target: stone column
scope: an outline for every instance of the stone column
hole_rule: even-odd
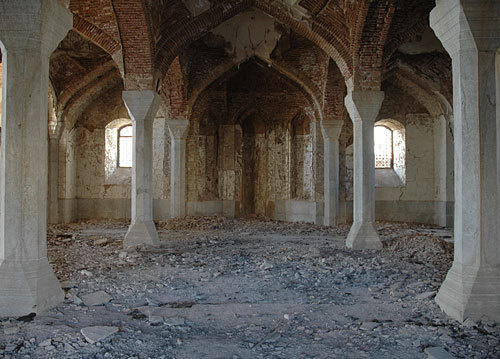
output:
[[[49,165],[48,170],[48,223],[53,224],[59,223],[59,207],[58,200],[59,202],[58,188],[59,166],[59,142],[62,126],[62,122],[58,122],[55,130],[51,133],[49,133],[48,162]]]
[[[453,227],[453,209],[449,204],[453,202],[453,171],[454,167],[453,154],[453,143],[452,134],[449,128],[449,124],[445,115],[441,115],[433,119],[434,127],[435,176],[436,180],[435,188],[436,194],[436,215],[434,223],[442,226]]]
[[[323,136],[324,150],[324,225],[329,226],[334,226],[338,224],[339,189],[339,138],[343,125],[343,121],[321,121],[321,128]]]
[[[354,221],[347,239],[347,247],[355,249],[378,249],[382,248],[382,244],[379,238],[374,225],[375,211],[375,184],[374,143],[374,124],[384,98],[384,93],[380,91],[349,91],[345,99],[345,104],[353,124],[354,135],[354,157],[353,161],[354,171],[354,192],[353,215]]]
[[[458,320],[487,318],[500,322],[500,229],[498,224],[500,218],[499,197],[500,177],[500,134],[498,105],[500,82],[500,62],[498,52],[500,44],[500,1],[439,0],[430,17],[431,26],[452,58],[454,107],[455,176],[454,262],[436,297],[436,302],[449,315]]]
[[[124,246],[127,247],[143,244],[152,245],[159,245],[159,239],[153,220],[153,193],[152,172],[153,154],[152,149],[153,121],[155,117],[161,101],[160,96],[153,91],[147,90],[139,91],[123,91],[122,97],[132,121],[133,131],[133,153],[132,176],[131,199],[131,224],[124,240]]]
[[[0,42],[3,62],[2,141],[0,182],[0,316],[17,316],[32,313],[40,313],[62,302],[64,294],[47,259],[46,238],[47,223],[48,155],[47,145],[49,60],[50,55],[72,27],[72,14],[57,0],[3,0],[0,13]]]
[[[186,173],[186,139],[189,122],[188,120],[167,120],[169,130],[171,139],[170,166],[171,169],[170,174],[171,177],[170,182],[171,189],[170,194],[171,201],[170,216],[173,218],[186,216],[186,181],[185,177]]]

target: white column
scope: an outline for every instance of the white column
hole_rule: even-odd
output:
[[[64,295],[47,259],[46,238],[47,223],[48,155],[47,147],[49,59],[50,55],[72,27],[72,14],[57,0],[3,0],[0,13],[0,38],[3,64],[2,141],[0,182],[0,316],[15,316],[42,312],[62,302]]]
[[[436,7],[430,14],[431,26],[452,58],[454,107],[455,171],[455,190],[454,263],[436,297],[436,301],[447,314],[458,320],[485,318],[500,321],[500,240],[499,233],[500,208],[499,204],[500,196],[500,154],[500,113],[498,105],[500,82],[498,49],[500,45],[500,2],[491,1],[438,0]]]
[[[136,246],[141,244],[154,245],[159,245],[159,239],[153,220],[153,194],[152,171],[153,156],[152,149],[153,121],[155,117],[161,101],[160,96],[153,91],[147,90],[139,91],[123,91],[122,97],[126,106],[132,121],[133,131],[133,153],[132,176],[131,201],[131,224],[125,237],[124,244],[125,247]]]
[[[449,124],[445,115],[441,115],[433,119],[434,127],[434,141],[435,163],[434,165],[436,181],[435,185],[436,201],[436,212],[435,225],[453,227],[453,210],[448,204],[453,202],[453,171],[454,167],[453,158],[453,143],[452,134],[449,128]]]
[[[169,130],[171,139],[171,150],[170,157],[171,173],[170,171],[171,178],[170,182],[171,190],[170,195],[171,201],[170,216],[173,218],[186,216],[186,182],[185,178],[186,168],[186,143],[187,129],[189,124],[189,120],[167,120]]]
[[[375,213],[375,175],[374,152],[374,124],[384,98],[384,92],[380,91],[349,91],[345,99],[345,104],[353,124],[354,134],[354,158],[353,162],[354,168],[354,192],[353,215],[354,221],[347,239],[347,247],[355,249],[378,249],[382,248],[382,244],[376,231],[374,223]]]
[[[58,188],[59,166],[59,142],[62,126],[62,122],[58,122],[56,128],[53,133],[49,133],[48,152],[48,223],[53,224],[59,223],[59,201]]]
[[[339,189],[339,138],[343,125],[343,121],[321,121],[321,128],[323,136],[324,150],[324,225],[329,226],[334,226],[338,224]]]

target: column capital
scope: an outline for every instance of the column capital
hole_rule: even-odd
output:
[[[360,121],[369,121],[374,123],[378,114],[385,96],[383,91],[349,91],[345,99],[345,104],[351,119],[353,122]]]
[[[59,0],[4,0],[0,14],[0,40],[7,51],[40,51],[48,56],[54,51],[60,42],[73,27],[73,16],[68,8],[68,4],[64,4]]]
[[[344,121],[322,121],[320,122],[322,133],[324,138],[327,138],[331,140],[338,140],[343,127]]]
[[[128,111],[132,121],[141,121],[154,120],[158,109],[161,103],[161,96],[155,92],[151,90],[127,90],[122,92],[122,98]]]
[[[453,57],[461,51],[479,50],[480,51],[496,51],[500,45],[500,3],[496,1],[483,2],[470,0],[436,0],[436,7],[430,12],[430,25],[450,56]]]
[[[189,120],[184,120],[170,119],[166,121],[171,135],[174,139],[185,139],[187,135],[187,131],[189,124]]]

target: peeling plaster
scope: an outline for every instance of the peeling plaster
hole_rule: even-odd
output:
[[[256,56],[266,60],[270,60],[270,55],[275,48],[281,36],[281,34],[275,25],[275,20],[271,17],[258,10],[253,9],[237,15],[215,28],[212,32],[215,35],[221,36],[225,39],[227,54],[233,58],[235,63],[240,63],[252,57]]]

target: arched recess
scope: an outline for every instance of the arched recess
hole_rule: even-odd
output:
[[[425,107],[430,115],[432,131],[434,140],[434,170],[435,180],[434,189],[436,206],[434,222],[439,225],[453,227],[454,199],[454,146],[453,113],[452,107],[445,95],[440,92],[439,84],[412,73],[406,65],[400,63],[393,71],[394,82],[404,91]]]
[[[81,115],[85,115],[87,108],[98,99],[108,97],[114,92],[121,92],[123,88],[122,81],[114,70],[101,77],[94,78],[85,86],[77,91],[65,102],[63,107],[59,107],[57,113],[58,118],[63,119],[60,138],[58,144],[58,199],[59,215],[58,222],[69,222],[78,219],[77,194],[77,171],[78,167],[77,158],[77,134],[75,130],[75,126]]]
[[[311,99],[298,85],[275,70],[252,60],[232,69],[210,85],[198,96],[190,112],[190,131],[187,138],[187,164],[196,163],[195,167],[187,165],[187,202],[188,214],[198,215],[214,213],[232,216],[257,215],[286,220],[307,220],[315,222],[316,209],[295,214],[306,215],[313,219],[287,217],[292,201],[297,208],[303,209],[306,201],[308,206],[316,208],[315,198],[316,182],[315,164],[317,154],[314,145],[318,138],[318,122]],[[302,168],[294,173],[296,181],[296,198],[291,195],[292,178],[291,157],[296,154],[295,163]],[[217,166],[217,174],[207,172]],[[294,135],[298,145],[292,149]],[[210,146],[216,154],[206,152]],[[233,208],[232,212],[226,210],[229,206]],[[255,83],[251,79],[260,79]]]
[[[307,22],[294,19],[290,14],[273,3],[265,1],[248,1],[241,1],[234,5],[229,7],[222,5],[218,5],[194,18],[183,27],[170,31],[158,44],[154,63],[158,73],[158,78],[164,78],[170,64],[179,53],[191,43],[212,30],[219,25],[253,6],[263,12],[289,27],[294,31],[312,42],[328,54],[337,64],[345,79],[350,78],[352,74],[349,48],[347,36],[347,26],[339,20],[339,25],[336,33],[329,32],[324,27],[318,26],[309,27]]]
[[[422,77],[396,66],[387,75],[382,86],[387,95],[377,120],[385,120],[390,119],[399,121],[405,130],[406,144],[406,182],[401,170],[400,173],[393,172],[393,179],[400,179],[401,183],[397,184],[393,181],[389,184],[376,177],[377,188],[376,193],[376,218],[384,220],[415,221],[436,224],[444,226],[452,225],[453,214],[454,188],[454,180],[453,139],[451,107],[443,95],[436,90],[436,84],[430,83]],[[405,205],[405,200],[417,204],[410,212]],[[390,127],[395,122],[386,122],[385,126]],[[376,173],[386,171],[376,170]]]

